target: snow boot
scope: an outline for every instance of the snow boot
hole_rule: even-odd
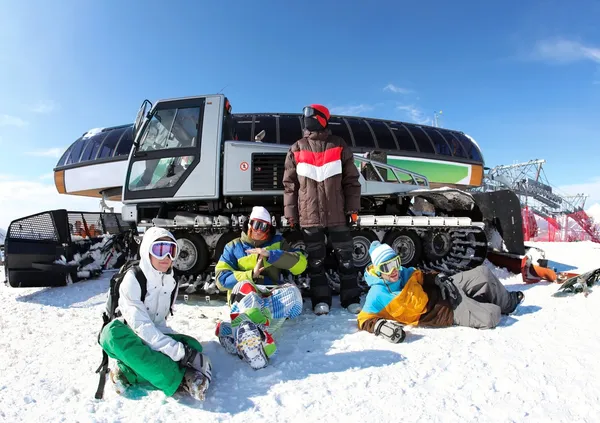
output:
[[[110,370],[109,377],[113,384],[113,388],[118,395],[122,395],[125,391],[130,385],[130,384],[123,373],[117,365],[115,368]]]
[[[186,369],[182,383],[182,389],[196,399],[202,401],[205,399],[205,393],[208,388],[210,383],[206,377],[200,372],[190,368]]]
[[[516,303],[518,304],[522,303],[524,299],[524,293],[521,291],[516,291],[516,293],[515,294],[518,302]]]
[[[263,347],[263,342],[266,338],[260,329],[252,321],[244,321],[239,326],[237,330],[237,345],[238,355],[254,369],[258,369],[266,367],[268,363],[268,359]]]
[[[314,308],[314,313],[317,315],[321,315],[328,314],[330,309],[329,305],[326,303],[323,302],[316,304]]]
[[[235,340],[233,334],[231,323],[227,322],[219,321],[217,324],[215,333],[219,340],[219,342],[225,349],[228,353],[236,355],[237,353],[237,349],[235,344]]]
[[[358,314],[361,312],[362,308],[360,304],[358,303],[353,303],[349,305],[348,304],[347,309],[348,311],[353,314]]]
[[[524,298],[524,293],[521,291],[512,291],[511,293],[510,291],[510,296],[513,297],[513,301],[515,302],[515,308],[513,309],[513,313],[519,305],[523,302]]]

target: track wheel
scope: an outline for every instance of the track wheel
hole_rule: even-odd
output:
[[[406,230],[393,230],[386,233],[383,239],[383,243],[390,245],[399,255],[401,259],[401,263],[403,267],[412,267],[417,265],[421,259],[422,247],[422,243],[420,237],[414,232]]]
[[[379,239],[373,231],[367,230],[355,230],[351,232],[353,239],[354,246],[353,247],[353,259],[355,267],[361,272],[371,260],[369,253],[369,249],[372,242]]]
[[[190,275],[194,276],[204,271],[209,264],[210,255],[206,242],[202,236],[194,233],[180,232],[173,233],[179,246],[179,255],[173,266],[177,276]]]
[[[446,257],[452,249],[452,236],[446,231],[435,231],[427,234],[423,240],[423,248],[427,261],[435,262]]]

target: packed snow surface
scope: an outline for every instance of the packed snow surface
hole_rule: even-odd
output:
[[[551,297],[559,285],[548,283],[524,285],[520,276],[493,268],[509,290],[525,290],[525,300],[514,315],[504,317],[499,327],[491,331],[457,327],[439,329],[409,328],[405,343],[394,345],[371,334],[357,331],[355,316],[341,310],[336,300],[331,315],[316,317],[310,312],[308,299],[302,317],[286,323],[276,337],[280,351],[267,368],[256,371],[221,348],[214,334],[215,320],[228,316],[225,302],[196,296],[186,304],[181,295],[170,324],[177,330],[199,338],[213,363],[213,383],[203,404],[181,393],[166,398],[163,392],[136,387],[119,397],[107,380],[104,400],[93,399],[99,376],[94,373],[103,356],[97,340],[110,272],[101,278],[58,288],[18,289],[0,285],[0,421],[137,422],[208,422],[212,421],[301,422],[462,422],[467,421],[600,422],[600,372],[598,322],[600,318],[600,285],[589,296]],[[589,242],[573,243],[536,243],[559,270],[586,271],[600,265],[600,245]]]

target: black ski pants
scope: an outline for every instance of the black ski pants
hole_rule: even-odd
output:
[[[332,291],[327,281],[324,267],[327,250],[325,239],[325,232],[329,236],[338,264],[338,268],[340,279],[340,301],[343,308],[351,304],[360,302],[360,291],[357,280],[357,272],[353,260],[353,241],[349,227],[345,225],[325,228],[315,227],[302,228],[305,246],[308,257],[308,274],[310,278],[310,287],[312,307],[321,302],[327,303],[331,308]]]

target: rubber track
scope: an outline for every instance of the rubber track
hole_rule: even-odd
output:
[[[484,230],[478,227],[470,227],[468,228],[450,228],[446,230],[450,234],[452,245],[449,252],[442,258],[432,262],[423,257],[422,264],[423,269],[440,271],[450,275],[463,271],[469,270],[482,264],[486,258],[487,254],[487,240]]]
[[[437,230],[442,230],[450,234],[452,245],[449,252],[442,258],[432,262],[428,260],[424,253],[421,258],[421,263],[416,267],[425,270],[433,270],[442,272],[446,274],[451,275],[477,267],[483,263],[487,255],[487,238],[483,229],[477,226],[461,227],[443,227],[445,228],[410,226],[412,227],[400,227],[403,229],[412,230],[419,234],[420,238],[424,241],[424,234]],[[339,290],[339,281],[336,275],[328,275],[330,285],[337,291]],[[361,229],[385,230],[391,228],[370,228],[362,225]],[[201,279],[206,280],[207,272],[202,273],[204,274],[199,275]],[[214,281],[214,271],[210,270],[210,278]],[[366,286],[361,272],[361,285]],[[196,279],[198,277],[187,277],[187,281]],[[216,260],[213,260],[212,266],[216,264]]]

